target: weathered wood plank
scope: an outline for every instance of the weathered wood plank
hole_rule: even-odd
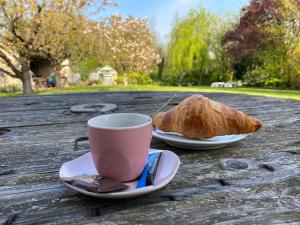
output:
[[[79,194],[72,195],[72,192],[63,188],[59,190],[56,189],[47,194],[42,189],[28,196],[27,199],[34,197],[34,201],[30,202],[24,202],[14,207],[16,209],[27,209],[24,213],[19,215],[17,223],[22,224],[36,224],[46,222],[61,224],[63,221],[68,223],[73,222],[92,220],[94,222],[107,220],[116,222],[120,219],[130,224],[137,222],[136,219],[146,217],[141,223],[157,224],[157,220],[161,219],[168,224],[174,222],[170,217],[177,215],[176,222],[181,224],[194,221],[198,225],[200,221],[203,223],[207,220],[217,220],[214,222],[232,221],[246,218],[250,219],[255,219],[256,215],[261,215],[261,219],[267,219],[262,215],[272,213],[273,219],[278,220],[278,215],[299,212],[299,208],[295,207],[299,202],[299,198],[290,195],[296,191],[299,196],[299,191],[293,182],[286,185],[286,181],[277,183],[279,188],[274,189],[274,183],[267,183],[254,187],[223,187],[211,185],[190,188],[176,189],[170,186],[149,196],[145,196],[137,199],[114,201],[90,198]],[[45,196],[52,194],[52,199],[46,200]],[[294,220],[300,217],[295,215]],[[179,218],[181,215],[187,218]]]

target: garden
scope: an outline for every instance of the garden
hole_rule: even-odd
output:
[[[187,16],[175,17],[167,43],[162,43],[146,18],[124,17],[115,14],[108,18],[96,17],[103,8],[118,7],[118,3],[114,1],[71,1],[67,4],[63,1],[53,0],[16,2],[2,0],[1,4],[0,63],[0,96],[7,96],[24,94],[59,93],[74,91],[127,90],[178,90],[217,91],[264,94],[273,93],[277,96],[297,98],[300,92],[287,90],[300,90],[300,28],[299,24],[300,10],[298,1],[279,1],[265,0],[260,2],[253,0],[237,14],[232,13],[221,17],[202,7],[191,9]],[[209,86],[214,82],[236,82],[243,88],[210,89]],[[100,71],[108,67],[113,71],[114,75]],[[92,5],[94,10],[85,10]]]

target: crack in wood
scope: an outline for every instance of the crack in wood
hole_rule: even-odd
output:
[[[15,174],[15,171],[14,170],[10,170],[2,171],[0,169],[0,176],[8,175]]]
[[[96,217],[100,216],[100,210],[96,207],[92,207],[94,208],[89,209],[89,213],[91,217]]]
[[[25,106],[38,105],[42,103],[40,102],[27,102],[22,104]]]
[[[60,122],[52,123],[54,122],[44,123],[39,124],[25,125],[20,125],[10,126],[10,128],[15,128],[30,127],[36,127],[45,126],[54,125],[69,124],[85,123],[88,121],[86,119],[84,120],[68,121],[64,122]]]
[[[295,151],[284,151],[293,155],[296,155],[300,153],[296,151]]]
[[[60,171],[58,170],[51,170],[47,171],[42,171],[35,173],[38,174],[47,174],[56,173]]]
[[[154,97],[148,96],[139,96],[137,97],[132,98],[134,99],[151,99]]]
[[[263,164],[262,167],[263,168],[269,171],[274,172],[275,170],[276,169],[272,166],[268,164]]]

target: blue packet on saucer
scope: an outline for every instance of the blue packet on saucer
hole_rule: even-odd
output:
[[[156,153],[152,153],[148,154],[148,156],[147,163],[139,179],[136,189],[151,185],[153,185],[159,162],[162,152],[154,152]]]

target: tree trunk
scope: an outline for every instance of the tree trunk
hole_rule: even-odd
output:
[[[204,72],[203,69],[200,69],[199,72],[199,82],[198,80],[199,87],[202,83],[203,76]]]
[[[158,80],[160,80],[161,82],[163,73],[165,59],[163,57],[161,61],[158,65],[158,77],[157,75]]]
[[[55,76],[56,74],[56,87],[60,88],[61,87],[63,86],[61,77],[60,70],[59,68],[55,67],[54,70]]]
[[[179,83],[182,84],[184,79],[185,74],[186,73],[181,70],[180,73]]]
[[[26,95],[31,95],[32,93],[32,77],[30,73],[30,68],[29,63],[24,63],[22,66],[22,76],[23,90],[23,94]]]
[[[218,79],[217,82],[224,81],[225,81],[226,75],[225,75],[227,67],[226,69],[225,66],[226,68],[224,56],[222,54],[221,59],[221,66],[222,70],[221,68],[222,73],[221,78],[222,76],[222,80],[220,79],[220,75],[218,75]]]
[[[199,79],[199,85],[203,84],[202,83],[203,73],[200,72]]]

